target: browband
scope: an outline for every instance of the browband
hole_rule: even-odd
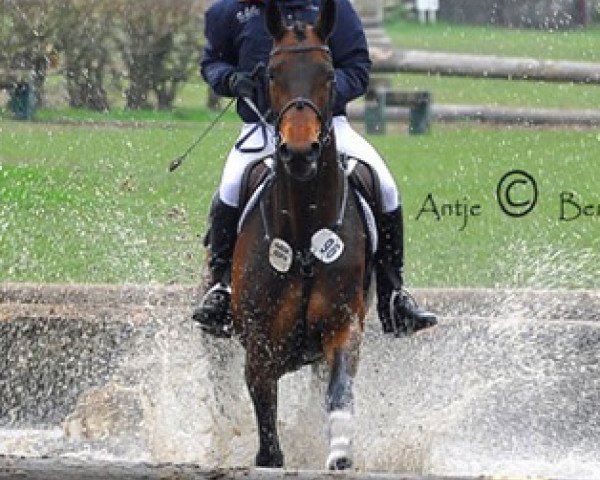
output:
[[[273,49],[270,53],[270,57],[282,53],[304,53],[312,51],[321,51],[327,53],[331,58],[331,52],[330,48],[326,45],[295,45],[291,46],[280,46]]]

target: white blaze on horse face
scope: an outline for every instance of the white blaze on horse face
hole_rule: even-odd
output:
[[[311,243],[311,253],[319,260],[326,264],[334,263],[342,254],[344,249],[344,244],[341,238],[334,232],[328,229],[321,229],[312,236]]]
[[[289,271],[293,262],[293,251],[289,244],[283,240],[278,238],[272,240],[269,250],[269,262],[274,269],[281,273],[285,273]]]

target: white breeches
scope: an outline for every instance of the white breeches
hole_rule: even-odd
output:
[[[371,166],[379,177],[381,188],[381,194],[384,212],[389,212],[398,208],[399,202],[398,191],[394,180],[384,161],[374,148],[359,134],[352,128],[346,116],[335,116],[333,120],[333,124],[337,148],[342,153],[362,160]],[[263,138],[263,129],[258,127],[240,147],[244,150],[251,149],[256,151],[244,152],[234,146],[231,150],[227,158],[219,188],[220,199],[229,206],[238,207],[242,176],[247,166],[254,160],[275,152],[273,127],[269,125],[267,131],[266,139]],[[255,124],[244,124],[238,141],[251,131]]]

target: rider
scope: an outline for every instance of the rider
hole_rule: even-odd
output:
[[[205,16],[206,43],[201,64],[201,75],[217,94],[228,97],[238,97],[237,111],[243,122],[240,136],[228,155],[219,188],[211,209],[212,224],[209,240],[211,251],[209,262],[212,275],[212,285],[192,315],[205,330],[220,334],[230,320],[229,313],[231,260],[237,233],[241,183],[244,170],[253,161],[275,152],[273,125],[264,125],[245,99],[249,98],[263,116],[268,113],[267,81],[261,66],[267,63],[272,44],[271,38],[265,27],[265,0],[218,0],[207,9]],[[333,106],[333,124],[338,151],[365,161],[376,171],[381,185],[382,211],[376,213],[379,237],[379,244],[376,260],[378,311],[384,332],[388,333],[409,324],[418,329],[437,323],[435,316],[419,308],[414,300],[403,288],[403,238],[402,207],[393,177],[382,159],[375,149],[351,127],[346,116],[346,104],[366,92],[371,67],[365,34],[359,18],[349,0],[337,0],[337,27],[329,39],[335,73],[335,100]],[[314,22],[320,6],[320,0],[277,0],[288,25],[296,20]]]

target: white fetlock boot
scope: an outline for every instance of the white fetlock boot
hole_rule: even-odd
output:
[[[355,428],[354,421],[354,416],[352,410],[335,410],[329,413],[328,435],[329,439],[330,452],[326,462],[326,469],[331,470],[346,470],[352,468],[353,462],[353,441]]]

